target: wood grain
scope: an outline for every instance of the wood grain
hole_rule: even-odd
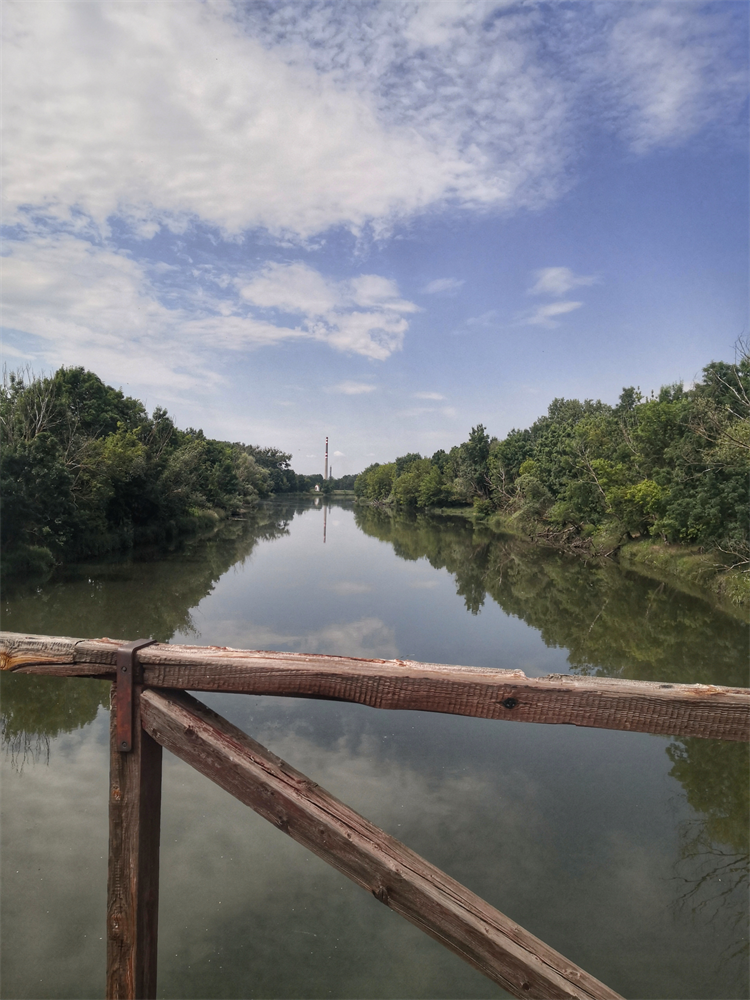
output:
[[[425,860],[334,798],[319,786],[185,692],[167,693],[146,689],[141,698],[142,723],[149,735],[293,838],[517,997],[614,1000],[618,995]]]
[[[492,719],[581,726],[639,732],[743,741],[750,739],[750,690],[744,688],[666,683],[564,675],[528,678],[523,672],[396,660],[363,659],[312,654],[238,650],[229,648],[156,644],[139,652],[144,684],[150,687],[344,700],[377,708],[430,711]],[[113,677],[116,651],[123,640],[36,636],[4,632],[0,634],[0,669],[37,674]]]
[[[109,850],[107,897],[107,972],[106,995],[109,1000],[150,1000],[156,996],[160,821],[162,760],[162,747],[142,729],[140,717],[140,685],[135,685],[132,751],[127,753],[119,752],[115,705],[111,709],[110,748]]]

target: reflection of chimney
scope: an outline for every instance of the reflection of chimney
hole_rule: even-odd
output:
[[[326,544],[326,538],[327,516],[327,503],[323,508],[324,512],[323,533],[323,543]]]
[[[324,481],[328,479],[328,437],[326,437],[325,450],[325,462]]]

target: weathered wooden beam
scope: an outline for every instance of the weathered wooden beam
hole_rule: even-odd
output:
[[[139,652],[145,684],[150,687],[330,699],[389,709],[418,710],[487,718],[741,741],[750,740],[750,690],[744,688],[665,683],[564,675],[528,678],[522,671],[310,654],[237,650],[229,648],[156,644]],[[116,651],[122,642],[109,639],[81,639],[27,635],[0,632],[0,669],[37,674],[113,677]]]
[[[517,997],[614,1000],[618,995],[431,864],[340,802],[319,786],[185,692],[167,693],[146,689],[141,698],[142,723],[150,736],[397,912]]]
[[[122,753],[118,739],[114,697],[111,711],[110,746],[109,849],[107,899],[107,972],[106,995],[109,1000],[152,1000],[156,995],[159,861],[162,755],[162,746],[142,729],[140,714],[140,684],[133,688],[133,713],[132,750]]]

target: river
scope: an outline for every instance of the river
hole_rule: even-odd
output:
[[[347,803],[627,998],[740,998],[748,995],[748,745],[374,709],[319,701],[203,694],[199,698]],[[187,540],[174,549],[67,567],[46,583],[9,586],[2,600],[4,630],[126,638],[355,655],[522,669],[530,676],[567,672],[689,683],[748,685],[748,629],[703,601],[659,583],[491,533],[462,519],[398,516],[341,503],[273,500],[242,521],[225,522],[213,536]],[[502,997],[503,991],[176,758],[165,752],[161,854],[158,996],[167,998]],[[108,771],[108,683],[95,681],[2,676],[2,998],[100,997],[104,988]]]

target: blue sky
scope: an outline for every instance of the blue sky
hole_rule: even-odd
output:
[[[152,407],[165,404],[180,426],[201,426],[211,437],[284,447],[299,472],[322,471],[323,440],[328,434],[336,476],[412,450],[428,454],[464,440],[479,421],[497,436],[534,421],[556,396],[616,400],[623,385],[650,390],[679,379],[690,382],[711,359],[732,359],[735,339],[748,332],[747,4],[740,2],[348,2],[26,3],[3,3],[4,206],[3,353],[8,366],[50,371],[61,365],[84,365]]]

